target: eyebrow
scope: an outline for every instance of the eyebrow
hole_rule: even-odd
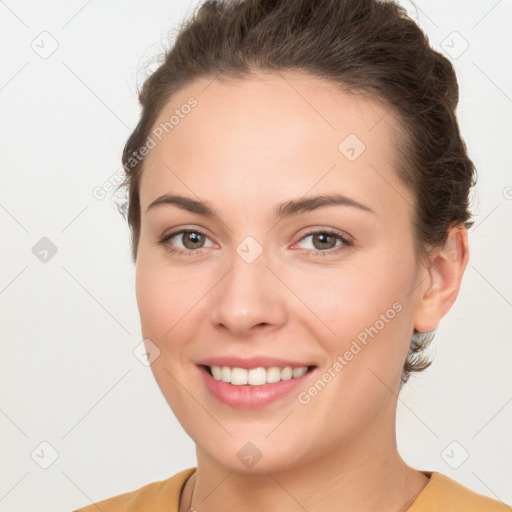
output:
[[[320,195],[307,197],[288,201],[278,206],[274,211],[274,216],[279,219],[283,219],[289,217],[312,211],[321,208],[335,205],[352,207],[376,215],[375,211],[351,198],[340,194],[335,194],[331,195]],[[219,213],[207,203],[184,196],[178,195],[164,194],[153,201],[148,207],[146,212],[154,208],[165,205],[173,205],[184,210],[206,217],[220,219]]]

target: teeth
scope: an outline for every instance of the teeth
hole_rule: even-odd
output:
[[[211,366],[210,368],[213,376],[216,380],[221,381],[235,385],[250,385],[257,386],[277,382],[281,380],[288,380],[297,377],[299,377],[307,372],[308,366],[298,368],[286,367],[285,368],[273,367],[266,368],[260,367],[248,370],[246,369],[235,367],[234,368],[228,367]]]

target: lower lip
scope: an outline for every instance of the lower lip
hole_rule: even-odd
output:
[[[298,377],[273,383],[268,383],[260,386],[244,385],[235,385],[214,379],[205,366],[198,366],[207,387],[211,394],[221,402],[232,407],[248,409],[255,409],[264,407],[269,404],[290,393],[301,385],[308,378],[314,373],[315,368]]]

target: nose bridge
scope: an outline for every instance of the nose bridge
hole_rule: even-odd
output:
[[[268,258],[261,245],[252,237],[248,236],[237,246],[230,260],[230,268],[214,289],[210,311],[210,321],[216,326],[222,326],[230,331],[236,336],[242,337],[249,334],[253,327],[265,325],[269,328],[281,325],[285,322],[286,318],[284,299],[279,291],[278,281],[268,267]]]

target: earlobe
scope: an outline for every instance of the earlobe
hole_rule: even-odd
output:
[[[469,259],[469,250],[467,229],[460,223],[451,229],[444,247],[435,252],[425,276],[422,277],[422,285],[418,289],[419,294],[415,317],[414,328],[420,332],[429,332],[437,328],[441,319],[445,316],[457,298],[463,275]]]

